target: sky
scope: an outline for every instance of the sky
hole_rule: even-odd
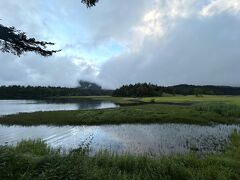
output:
[[[29,37],[33,37],[37,39],[56,43],[51,49],[62,49],[62,51],[50,57],[45,57],[32,53],[27,53],[20,57],[5,53],[0,53],[0,85],[13,85],[54,86],[77,87],[79,79],[95,82],[106,88],[117,88],[125,84],[144,82],[148,82],[164,86],[180,84],[213,85],[221,85],[240,86],[240,0],[127,0],[100,0],[94,8],[87,8],[78,0],[17,0],[0,0],[0,23],[6,26],[13,26],[27,33]]]

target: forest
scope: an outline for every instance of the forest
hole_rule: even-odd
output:
[[[98,89],[91,88],[75,87],[77,88],[57,87],[49,87],[51,86],[46,87],[36,86],[38,87],[30,86],[18,86],[14,85],[16,86],[1,86],[0,89],[0,99],[41,99],[49,97],[71,96],[97,96],[110,95],[112,94],[112,90],[105,90],[97,88]]]
[[[189,85],[185,84],[173,86],[160,86],[148,83],[139,83],[132,85],[133,84],[127,85],[125,85],[117,89],[113,92],[113,96],[120,97],[148,97],[161,96],[164,94],[162,93],[173,95],[194,95],[198,96],[205,95],[240,95],[240,87],[222,86],[204,85],[206,86]]]

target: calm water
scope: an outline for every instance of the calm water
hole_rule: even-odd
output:
[[[45,111],[50,111],[65,110],[69,110],[88,109],[93,109],[112,108],[116,107],[118,106],[113,103],[109,102],[95,101],[84,101],[77,103],[48,103],[45,101],[25,100],[0,100],[0,116],[2,115],[17,114],[15,113],[26,112]]]
[[[172,124],[153,124],[149,125],[119,125],[97,126],[66,126],[62,127],[48,126],[35,126],[31,127],[15,126],[0,126],[0,144],[3,145],[7,142],[9,144],[14,144],[23,139],[33,139],[40,138],[53,147],[61,147],[68,150],[76,148],[85,141],[86,143],[90,142],[90,147],[93,153],[99,150],[105,150],[105,149],[120,153],[125,152],[138,153],[162,154],[187,152],[194,147],[200,152],[204,153],[209,152],[217,152],[222,151],[223,145],[227,140],[229,135],[236,129],[240,132],[240,126],[233,125],[229,126],[225,125],[207,126],[173,124]]]

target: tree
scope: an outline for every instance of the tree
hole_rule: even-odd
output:
[[[34,52],[43,56],[51,56],[55,53],[61,51],[59,50],[47,50],[47,45],[55,45],[53,44],[55,43],[36,40],[35,38],[28,38],[25,32],[18,30],[14,27],[7,27],[1,24],[0,25],[0,51],[5,52],[11,53],[15,55],[20,56],[26,52]],[[89,8],[93,6],[95,6],[98,1],[99,0],[82,0],[81,2],[85,4]]]
[[[50,56],[59,51],[61,50],[48,50],[46,49],[47,45],[53,45],[55,44],[51,42],[39,41],[34,38],[28,38],[26,34],[26,33],[16,29],[15,27],[7,27],[0,24],[0,49],[2,52],[6,52],[11,53],[15,55],[19,56],[26,52],[34,52],[43,56]]]
[[[202,97],[203,92],[201,88],[196,88],[195,90],[194,88],[194,93],[196,97]]]
[[[87,4],[85,5],[89,8],[96,5],[96,3],[100,0],[82,0],[81,2],[85,4]]]

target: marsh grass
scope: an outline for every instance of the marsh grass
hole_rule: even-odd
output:
[[[115,102],[124,106],[118,108],[110,109],[88,110],[62,111],[45,112],[23,113],[1,117],[0,118],[0,124],[11,125],[24,125],[28,126],[35,125],[56,125],[60,126],[65,125],[92,125],[115,124],[126,124],[139,123],[143,124],[154,123],[177,123],[200,124],[206,125],[214,123],[235,124],[239,124],[240,110],[240,96],[202,96],[204,97],[186,96],[140,98],[127,98],[104,96],[92,96],[88,97],[61,97],[56,99],[60,100],[64,99],[77,101],[88,100],[94,101],[98,100]]]
[[[0,124],[11,125],[24,125],[28,126],[35,125],[60,125],[58,126],[67,125],[90,125],[113,124],[128,124],[139,123],[143,124],[154,123],[177,123],[200,124],[211,124],[212,122],[221,123],[231,124],[236,123],[240,123],[233,117],[226,117],[211,111],[200,111],[192,106],[169,105],[155,104],[149,104],[145,105],[130,106],[110,109],[88,110],[64,111],[42,112],[27,113],[23,113],[15,115],[11,115],[0,117]]]
[[[209,103],[199,103],[195,105],[194,106],[195,109],[199,111],[206,112],[211,112],[216,113],[222,116],[229,117],[240,117],[240,106],[233,104],[229,104],[221,102],[213,102]]]
[[[150,102],[151,99],[154,99],[156,103],[157,102],[163,102],[180,103],[191,103],[208,102],[218,102],[227,103],[231,104],[240,105],[240,96],[230,96],[212,95],[204,95],[199,97],[191,95],[187,96],[177,95],[176,96],[160,97],[150,97],[142,98],[141,100],[144,102]]]
[[[200,156],[194,153],[182,155],[174,155],[155,157],[144,155],[140,156],[128,154],[119,155],[105,151],[101,151],[93,156],[89,156],[87,152],[83,150],[75,151],[66,154],[62,154],[57,150],[51,149],[42,140],[30,141],[25,141],[18,143],[16,147],[8,146],[0,146],[0,179],[145,179],[205,179],[227,179],[236,180],[240,179],[240,135],[235,131],[230,137],[230,143],[226,148],[225,152],[221,154],[215,154],[204,156]]]
[[[15,150],[16,152],[20,153],[29,154],[33,154],[37,156],[49,155],[56,151],[49,147],[49,146],[39,139],[34,141],[28,140],[22,141],[18,143],[17,144]]]

